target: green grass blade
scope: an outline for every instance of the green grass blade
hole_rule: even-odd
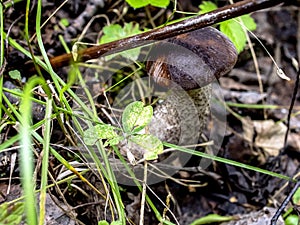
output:
[[[1,144],[0,145],[0,152],[6,149],[10,146],[11,146],[19,140],[20,140],[20,134],[18,134],[14,136],[7,140]]]
[[[131,177],[133,181],[140,191],[141,193],[142,191],[142,186],[139,182],[134,173],[128,165],[128,164],[123,157],[117,147],[113,146],[114,151],[118,157],[121,161],[127,171]],[[155,205],[152,201],[148,195],[146,195],[146,200],[149,205],[153,211],[157,219],[161,222],[163,221],[163,219],[160,213],[157,209]]]
[[[171,144],[164,142],[164,146],[178,150],[183,152],[202,157],[208,159],[214,160],[218,162],[227,163],[225,164],[236,166],[242,168],[265,174],[282,179],[289,181],[295,181],[290,177],[280,174],[270,171],[266,170],[253,166],[245,164],[231,160],[220,157],[197,151],[196,151],[179,146]]]
[[[50,145],[51,125],[51,121],[52,105],[52,101],[50,98],[47,102],[46,109],[45,118],[45,120],[46,118],[44,135],[43,150],[42,168],[41,175],[41,188],[39,208],[40,209],[39,220],[39,225],[43,225],[45,220],[46,208],[45,209],[46,203],[46,194],[48,177],[47,175],[48,171],[48,167],[49,151]]]
[[[5,38],[3,34],[4,34],[4,17],[3,6],[1,3],[0,8],[0,30],[1,34],[0,45],[0,67],[3,66],[4,62],[4,42]]]
[[[3,16],[4,18],[3,11],[3,6],[1,2],[0,7],[0,41],[0,70],[1,72],[4,65],[4,39],[5,41],[4,32],[4,21]],[[0,74],[0,93],[3,93],[2,91],[3,85],[3,78],[2,71]],[[2,110],[0,106],[0,118],[2,118]],[[2,104],[2,94],[0,96],[0,104]]]
[[[27,224],[33,225],[37,225],[36,203],[34,190],[35,184],[33,180],[33,159],[32,146],[31,125],[31,121],[32,117],[31,114],[31,110],[32,106],[30,96],[31,98],[31,91],[35,84],[39,84],[44,82],[44,80],[40,78],[36,77],[31,77],[25,86],[23,98],[21,102],[20,109],[21,118],[20,119],[21,124],[20,127],[20,141],[21,145],[19,157],[20,165],[20,170],[22,179],[21,182],[25,197],[25,208]]]
[[[280,106],[275,105],[259,104],[250,104],[238,103],[230,102],[226,102],[226,105],[232,107],[244,108],[251,109],[277,109],[282,107]]]

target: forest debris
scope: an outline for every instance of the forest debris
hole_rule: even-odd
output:
[[[244,133],[244,138],[251,143],[253,141],[254,146],[262,148],[264,152],[268,154],[270,156],[276,156],[279,154],[279,150],[283,147],[285,134],[287,129],[283,122],[276,122],[276,123],[272,120],[266,120],[262,121],[258,120],[251,121],[244,119],[242,120]]]
[[[267,95],[266,93],[260,94],[259,92],[253,91],[242,92],[240,91],[229,91],[223,88],[222,93],[224,95],[225,99],[236,99],[238,103],[239,102],[240,102],[244,104],[256,104],[260,103],[263,99],[267,97]]]
[[[276,156],[279,154],[279,150],[284,147],[284,139],[287,128],[283,123],[284,122],[276,122],[276,123],[272,120],[266,120],[264,121],[253,121],[254,127],[257,134],[256,138],[255,139],[255,145],[262,148],[266,152],[271,156]]]
[[[299,155],[300,151],[300,134],[294,133],[290,133],[288,137],[288,142],[287,140],[288,149],[292,152],[298,153],[296,152],[298,152]]]
[[[69,211],[71,213],[66,205],[59,201],[53,195],[51,198],[49,194],[46,194],[46,216],[45,220],[46,224],[52,224],[71,225],[75,225],[75,221],[69,217],[66,213],[66,211]],[[57,206],[57,203],[54,202],[53,199],[58,202],[60,206]],[[75,216],[77,215],[72,215]]]

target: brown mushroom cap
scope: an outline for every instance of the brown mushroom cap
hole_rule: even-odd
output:
[[[174,37],[154,45],[150,51],[146,68],[149,74],[160,84],[166,86],[172,85],[172,81],[181,86],[185,90],[190,90],[202,87],[212,82],[230,71],[234,66],[237,60],[238,55],[235,47],[231,41],[222,33],[216,29],[211,27],[208,27]]]

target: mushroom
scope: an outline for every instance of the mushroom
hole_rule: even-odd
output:
[[[211,83],[227,73],[233,68],[237,60],[237,52],[235,47],[231,41],[222,33],[213,27],[207,27],[174,37],[158,43],[153,46],[150,51],[146,69],[149,75],[160,85],[167,87],[174,92],[166,99],[162,103],[157,105],[154,111],[154,116],[149,127],[149,131],[163,141],[180,145],[186,145],[195,144],[206,122],[206,119],[209,112],[209,102],[211,94]]]

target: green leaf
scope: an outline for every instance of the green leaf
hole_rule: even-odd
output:
[[[170,0],[149,0],[149,4],[153,6],[158,7],[164,8],[168,6],[170,2]]]
[[[200,225],[212,223],[217,223],[229,221],[233,219],[233,217],[231,216],[221,216],[217,214],[210,214],[206,216],[205,216],[194,221],[189,225]]]
[[[68,27],[70,25],[68,19],[66,18],[62,18],[60,21],[60,22],[64,27]]]
[[[104,147],[109,146],[111,146],[118,145],[120,141],[124,139],[124,137],[120,136],[115,136],[117,137],[113,137],[113,138],[108,140],[104,143]]]
[[[241,19],[243,24],[247,29],[251,31],[256,29],[256,24],[253,18],[248,14],[240,17],[235,18],[237,19],[232,19],[219,23],[220,27],[220,31],[224,33],[233,43],[237,49],[238,53],[242,51],[245,47],[246,45],[247,39],[241,24],[239,23]],[[210,1],[205,1],[200,5],[199,6],[200,10],[199,13],[202,14],[212,11],[216,9],[217,9],[217,5]]]
[[[126,0],[126,1],[131,7],[135,8],[139,8],[144,7],[148,5],[153,5],[151,6],[159,7],[163,8],[168,6],[170,2],[170,0]]]
[[[293,198],[293,203],[297,205],[300,205],[300,189],[299,187],[293,196],[293,197],[292,200]]]
[[[220,31],[222,32],[232,41],[236,48],[239,54],[244,48],[246,44],[247,39],[245,34],[240,24],[233,20],[229,20],[221,23],[220,24]]]
[[[103,220],[99,221],[98,220],[98,225],[109,225],[109,223],[107,221]]]
[[[257,26],[253,18],[248,14],[244,15],[240,17],[237,18],[241,18],[242,21],[244,25],[247,29],[251,31],[255,30]]]
[[[147,0],[126,0],[126,1],[131,7],[135,8],[139,8],[147,6],[149,3],[149,1]]]
[[[152,106],[144,106],[144,102],[137,101],[129,104],[124,110],[122,117],[122,124],[124,131],[128,134],[136,133],[145,128],[150,122],[153,116],[153,110]]]
[[[298,225],[299,221],[299,219],[298,215],[292,214],[288,216],[285,220],[285,225]]]
[[[200,10],[199,12],[200,14],[204,14],[208,12],[212,11],[218,8],[217,5],[210,1],[203,1],[199,6]]]
[[[116,129],[112,126],[107,124],[98,124],[97,126],[91,127],[84,131],[84,141],[86,144],[87,145],[93,145],[99,139],[113,139],[117,137],[118,136],[117,133],[113,130]]]
[[[15,79],[21,81],[21,75],[20,71],[16,70],[11,70],[13,71],[9,71],[9,76],[13,79]]]
[[[18,202],[13,204],[9,204],[6,202],[1,205],[0,206],[0,224],[3,225],[15,225],[20,224],[21,221],[24,213],[24,203],[22,202]]]
[[[163,151],[163,145],[161,141],[156,137],[150,134],[139,134],[141,135],[136,135],[129,138],[129,141],[131,141],[140,146],[144,151],[144,159],[147,160],[153,160],[158,158],[158,155],[162,153]]]
[[[233,43],[237,49],[238,53],[242,51],[245,48],[247,40],[246,35],[241,24],[239,22],[239,18],[241,19],[244,26],[249,30],[255,30],[256,28],[256,24],[254,20],[249,16],[251,15],[245,15],[234,19],[228,20],[220,23],[220,31],[224,33]]]
[[[125,23],[123,28],[118,24],[114,24],[107,26],[106,25],[103,29],[103,35],[100,39],[100,44],[108,43],[117,40],[134,35],[141,33],[141,31],[139,28],[139,24],[135,24],[135,25],[131,22],[129,23]],[[120,53],[123,57],[133,59],[131,60],[136,60],[138,57],[140,52],[140,48],[136,48],[128,50],[127,50]],[[108,57],[106,59],[110,59],[116,56],[118,54],[114,54]]]
[[[119,221],[115,221],[111,222],[111,225],[122,225],[122,221],[118,220]]]

